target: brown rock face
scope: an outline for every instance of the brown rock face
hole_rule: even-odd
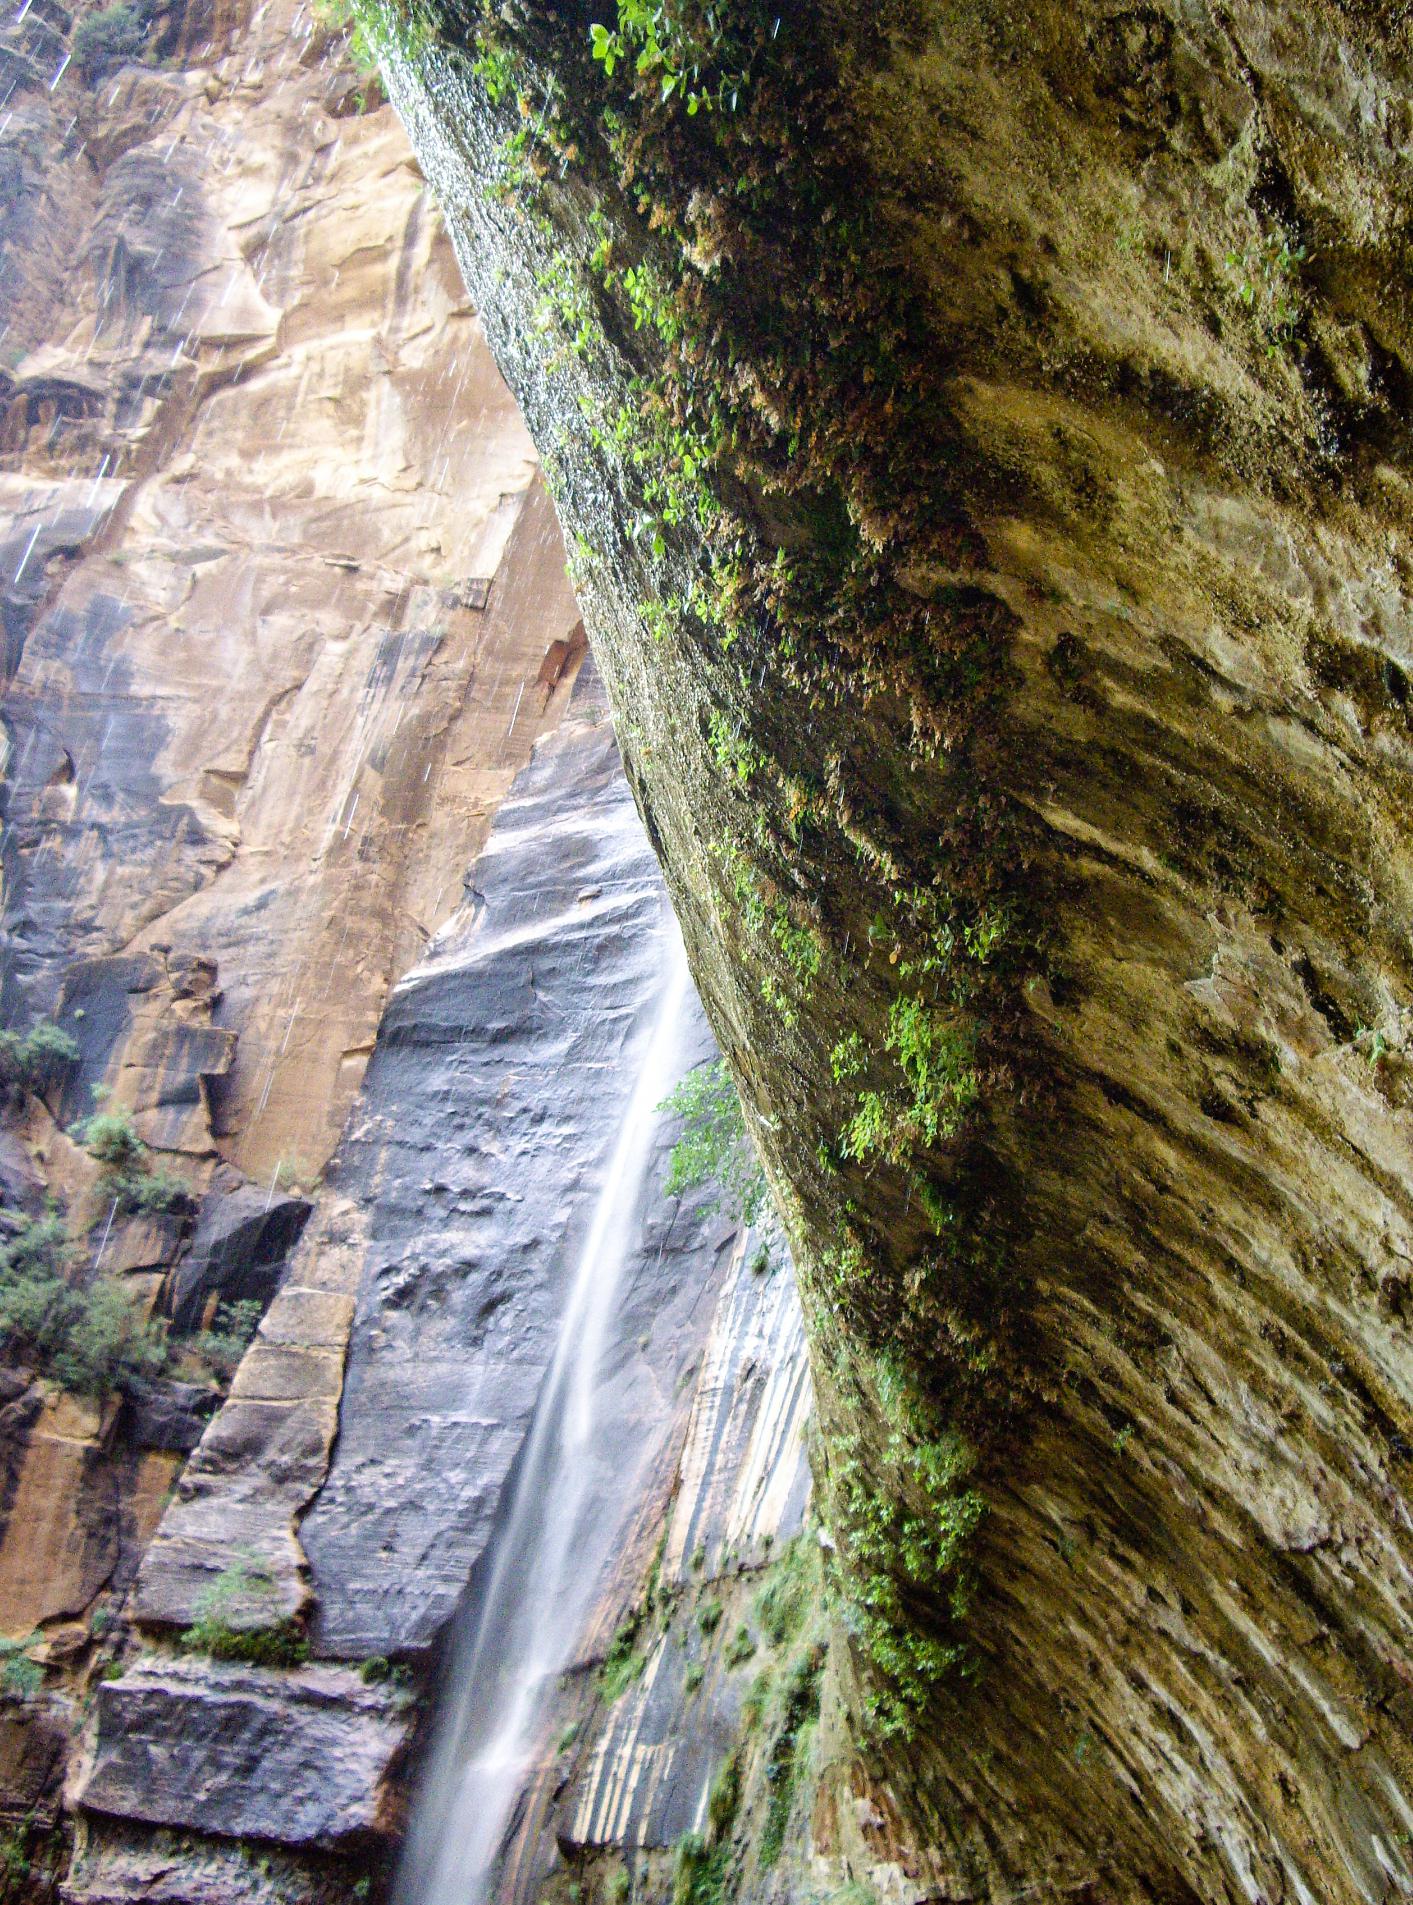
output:
[[[376,96],[362,112],[344,49],[299,8],[172,7],[148,14],[142,45],[93,56],[90,29],[52,0],[34,0],[0,30],[0,681],[5,775],[3,992],[6,1024],[19,1032],[53,1014],[81,1047],[81,1059],[7,1114],[0,1165],[0,1244],[53,1193],[66,1209],[74,1278],[112,1278],[186,1340],[227,1300],[268,1305],[310,1208],[307,1199],[353,1103],[389,988],[462,899],[461,881],[507,788],[563,700],[585,644],[530,442],[499,377],[399,123]],[[125,1596],[179,1474],[220,1399],[191,1366],[99,1402],[67,1394],[29,1369],[0,1375],[0,1638],[28,1643],[28,1659],[0,1684],[0,1831],[52,1824],[79,1713],[71,1698],[121,1637]],[[191,1191],[196,1209],[128,1210],[63,1128],[90,1111],[96,1085]],[[284,1353],[276,1326],[237,1388],[316,1422],[321,1454],[335,1435],[348,1299],[335,1332],[302,1357]],[[223,1429],[227,1466],[252,1458],[237,1409]],[[351,1771],[372,1824],[377,1778]],[[251,1760],[264,1758],[254,1694]]]
[[[354,112],[342,58],[291,4],[245,18],[187,6],[154,17],[147,43],[165,62],[57,71],[76,28],[50,0],[32,0],[7,135],[23,189],[1,231],[17,345],[0,430],[0,562],[7,633],[6,1001],[16,1030],[52,1011],[82,1053],[12,1105],[0,1143],[0,1249],[56,1194],[67,1209],[74,1283],[118,1283],[188,1346],[174,1374],[131,1377],[101,1401],[61,1391],[57,1368],[0,1370],[0,1640],[23,1642],[21,1664],[0,1653],[0,1889],[97,1905],[333,1905],[382,1886],[394,1861],[449,1633],[490,1568],[557,1346],[562,1312],[628,1112],[673,930],[660,876],[627,787],[533,456],[390,111]],[[663,1190],[676,1125],[658,1110],[622,1219],[622,1303],[606,1342],[607,1429],[572,1557],[564,1684],[548,1690],[515,1812],[514,1885],[528,1899],[570,1844],[661,1860],[695,1819],[761,1664],[738,1637],[764,1573],[802,1523],[809,1383],[789,1268],[710,1203]],[[192,1193],[168,1209],[142,1208],[67,1134],[98,1085]],[[633,1701],[610,1711],[597,1672],[671,1522],[663,1573],[676,1626],[639,1637],[656,1661]],[[264,1313],[239,1367],[202,1380],[190,1340],[235,1300]],[[673,1047],[684,1071],[712,1051],[700,1009],[686,1002]],[[689,1660],[695,1737],[677,1737]]]
[[[396,122],[386,110],[355,114],[341,46],[312,35],[307,15],[279,9],[199,45],[178,72],[125,66],[98,79],[16,89],[6,137],[37,169],[31,220],[9,243],[12,354],[1,460],[11,647],[7,982],[13,1018],[53,1007],[78,959],[153,956],[165,967],[149,1016],[168,1028],[191,961],[203,962],[234,1052],[228,1064],[197,1065],[210,1122],[152,1132],[155,1143],[199,1154],[213,1146],[262,1182],[282,1164],[308,1181],[325,1162],[361,1073],[387,987],[455,904],[459,874],[533,736],[576,623],[550,516],[531,496],[533,454],[491,360]],[[133,1053],[89,1052],[141,1110],[161,1101]],[[32,235],[58,226],[69,241],[51,257]],[[113,1041],[132,1046],[129,1011]]]
[[[666,59],[595,64],[579,12],[525,1],[396,66],[395,86],[508,375],[561,481],[566,528],[594,545],[585,609],[716,1028],[745,1086],[804,1270],[851,1641],[835,1653],[857,1740],[882,1718],[881,1759],[836,1758],[818,1818],[827,1844],[902,1897],[1380,1901],[1411,1889],[1407,1486],[1413,1412],[1403,1300],[1410,1241],[1406,1026],[1410,636],[1407,22],[1400,7],[1112,5],[741,8],[731,21],[690,6]],[[563,323],[546,341],[520,320],[535,285],[552,281]],[[516,147],[517,98],[552,101],[539,147]],[[689,115],[671,83],[673,58],[712,109]]]

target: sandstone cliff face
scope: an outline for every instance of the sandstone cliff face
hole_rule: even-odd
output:
[[[0,338],[0,580],[4,585],[4,1022],[19,1032],[52,1013],[78,1041],[82,1059],[27,1104],[0,1157],[6,1225],[57,1197],[76,1239],[79,1277],[98,1271],[190,1333],[223,1301],[270,1302],[358,1085],[389,988],[460,901],[464,870],[583,647],[555,527],[524,431],[490,358],[399,125],[385,106],[359,114],[345,53],[298,8],[166,10],[148,17],[145,63],[84,69],[71,12],[37,0],[0,30]],[[70,1700],[116,1616],[175,1480],[220,1399],[208,1383],[165,1383],[99,1404],[68,1394],[6,1371],[0,1439],[0,1630],[47,1670],[39,1694],[0,1713],[0,1826],[52,1823],[79,1709]],[[125,1216],[63,1127],[90,1110],[97,1085],[201,1202],[192,1215]],[[289,1364],[285,1381],[336,1407],[322,1370]]]
[[[226,1395],[192,1369],[90,1400],[25,1367],[0,1372],[0,1637],[41,1680],[0,1683],[0,1896],[185,1901],[344,1899],[388,1875],[435,1726],[449,1635],[483,1589],[554,1344],[567,1281],[630,1079],[625,1062],[652,997],[668,906],[585,652],[552,509],[398,125],[303,9],[163,10],[147,20],[148,63],[84,65],[69,12],[39,0],[0,33],[0,150],[12,188],[0,233],[7,357],[0,448],[0,571],[5,588],[5,1022],[19,1031],[52,1014],[81,1056],[15,1106],[0,1137],[0,1242],[54,1196],[65,1210],[79,1283],[114,1280],[185,1342],[231,1300],[265,1313]],[[612,1407],[588,1505],[596,1555],[567,1681],[542,1716],[510,1861],[517,1896],[566,1883],[566,1857],[606,1881],[624,1852],[646,1873],[696,1821],[772,1645],[750,1608],[803,1524],[809,1387],[795,1286],[782,1250],[662,1185],[674,1125],[659,1117],[606,1369]],[[173,1211],[130,1212],[67,1129],[99,1088],[192,1195]],[[615,1705],[597,1673],[626,1613],[639,1671]],[[683,1068],[713,1051],[695,1006],[683,1034]],[[223,1659],[181,1637],[205,1620],[209,1645],[255,1656]]]
[[[448,7],[391,53],[394,93],[448,213],[465,273],[556,483],[591,633],[714,1027],[743,1085],[802,1267],[849,1632],[832,1663],[850,1726],[819,1793],[816,1847],[901,1897],[1382,1900],[1409,1890],[1409,1362],[1406,1328],[1409,673],[1408,26],[1399,7],[911,5],[884,19],[848,6],[685,8],[660,47],[624,7],[616,70],[590,56],[590,9]]]
[[[472,875],[468,899],[397,988],[321,1203],[225,1403],[189,1464],[142,1561],[131,1608],[142,1638],[97,1694],[93,1735],[74,1793],[84,1833],[69,1889],[86,1900],[166,1899],[340,1897],[358,1873],[384,1869],[406,1825],[408,1799],[437,1723],[436,1666],[461,1605],[483,1593],[505,1525],[514,1467],[543,1394],[560,1318],[633,1082],[631,1055],[655,1006],[666,897],[623,779],[605,709],[582,682],[573,705],[512,789]],[[578,1546],[586,1608],[564,1686],[541,1717],[511,1869],[521,1896],[561,1868],[565,1844],[660,1852],[692,1825],[703,1788],[730,1749],[747,1661],[727,1658],[696,1698],[697,1739],[680,1741],[682,1696],[602,1707],[595,1670],[657,1547],[677,1624],[659,1635],[644,1691],[688,1667],[694,1608],[721,1594],[744,1603],[776,1546],[798,1535],[806,1497],[802,1433],[809,1402],[800,1319],[787,1262],[764,1275],[753,1242],[696,1197],[664,1196],[672,1118],[659,1116],[598,1383],[605,1401]],[[312,1660],[280,1669],[171,1652],[225,1582],[224,1618],[253,1633],[307,1620]],[[694,1001],[681,1044],[683,1066],[709,1055],[710,1039]],[[242,1842],[278,1848],[273,1880]]]
[[[142,955],[165,966],[154,1007],[170,996],[168,975],[194,959],[215,963],[222,994],[218,1023],[239,1035],[228,1067],[214,1063],[214,1135],[247,1175],[264,1179],[283,1161],[316,1175],[339,1133],[389,985],[457,901],[457,877],[532,740],[577,616],[562,580],[553,527],[531,499],[533,457],[453,272],[446,243],[390,114],[356,114],[343,53],[291,7],[207,43],[204,61],[167,72],[127,66],[94,82],[17,88],[6,133],[43,170],[28,224],[7,250],[12,295],[5,466],[7,617],[11,646],[7,984],[14,1014],[52,1009],[80,961]],[[64,221],[67,243],[51,257],[32,235]]]

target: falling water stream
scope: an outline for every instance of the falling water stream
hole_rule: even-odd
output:
[[[679,932],[669,916],[665,926],[657,1006],[628,1061],[636,1067],[633,1088],[611,1147],[580,1256],[570,1278],[556,1345],[512,1486],[507,1512],[492,1539],[488,1575],[456,1638],[434,1742],[416,1802],[398,1883],[398,1905],[484,1905],[494,1887],[498,1856],[533,1754],[550,1684],[574,1656],[614,1531],[594,1508],[606,1498],[599,1480],[613,1472],[612,1407],[600,1378],[642,1212],[645,1180],[655,1153],[659,1106],[678,1078],[691,986]]]

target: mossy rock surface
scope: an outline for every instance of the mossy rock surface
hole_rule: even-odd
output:
[[[836,1549],[839,1799],[817,1815],[826,1850],[899,1864],[935,1897],[1081,1891],[1102,1899],[1377,1898],[1409,1873],[1405,1482],[1413,1442],[1404,1313],[1413,1228],[1407,1169],[1410,739],[1408,23],[1400,7],[1066,3],[733,8],[722,32],[690,4],[658,60],[594,58],[590,10],[523,1],[431,16],[389,58],[391,86],[444,205],[473,294],[545,460],[633,784],[800,1266],[819,1394],[821,1493]]]

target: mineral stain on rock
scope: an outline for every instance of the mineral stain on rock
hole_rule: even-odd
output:
[[[357,9],[385,78],[356,77],[328,22],[234,8],[81,11],[31,0],[0,30],[0,608],[4,609],[6,1045],[1,1288],[126,1292],[123,1359],[97,1375],[76,1334],[0,1371],[0,1780],[9,1891],[182,1903],[492,1896],[546,1905],[734,1900],[1385,1901],[1408,1892],[1408,19],[1402,5],[369,1]],[[662,1190],[673,1118],[656,1114],[623,1224],[603,1331],[568,1330],[613,1411],[585,1468],[592,1542],[494,1818],[478,1822],[494,1857],[424,1885],[398,1849],[451,1830],[455,1783],[427,1777],[457,1704],[491,1703],[495,1679],[456,1634],[487,1631],[488,1611],[564,1477],[537,1467],[562,1383],[572,1292],[617,1156],[652,1009],[666,878],[706,1017],[689,1014],[688,1062],[720,1047],[789,1241]]]

